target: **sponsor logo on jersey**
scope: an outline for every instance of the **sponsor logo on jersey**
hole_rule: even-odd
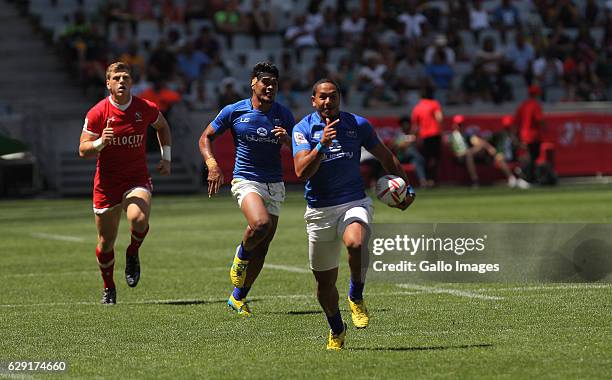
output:
[[[241,123],[246,123],[250,121],[250,118],[248,117],[241,117],[238,122]]]
[[[257,128],[256,132],[259,136],[263,137],[267,136],[268,132],[266,128],[262,127],[258,127],[260,128]]]
[[[308,143],[308,142],[305,137],[301,132],[296,131],[296,132],[293,133],[294,140],[296,144],[304,144]]]
[[[140,134],[136,135],[127,135],[123,136],[113,137],[110,145],[119,146],[127,146],[131,148],[137,148],[143,145],[144,138],[144,134]]]
[[[143,121],[142,116],[140,113],[141,112],[135,112],[135,120],[136,122],[140,122]]]
[[[354,138],[357,136],[357,132],[354,130],[347,130],[346,133],[347,137]]]

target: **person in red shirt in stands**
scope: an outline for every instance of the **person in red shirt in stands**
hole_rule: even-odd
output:
[[[519,105],[515,115],[515,125],[517,129],[520,142],[522,147],[528,150],[529,158],[529,162],[527,168],[527,180],[532,183],[535,179],[535,175],[536,161],[539,155],[542,137],[542,129],[544,126],[542,106],[538,100],[538,96],[542,93],[540,87],[536,85],[531,85],[528,90],[529,97]]]
[[[102,304],[116,304],[116,288],[113,278],[114,260],[114,247],[122,211],[125,210],[131,230],[131,242],[126,251],[126,261],[125,276],[128,286],[135,287],[140,279],[140,262],[138,257],[139,249],[149,229],[149,218],[151,206],[152,186],[146,162],[145,144],[147,128],[150,124],[155,128],[161,149],[161,159],[157,168],[162,175],[169,175],[171,170],[171,135],[168,123],[154,103],[131,95],[132,79],[129,64],[118,62],[109,65],[106,72],[106,87],[111,94],[90,109],[85,119],[79,145],[79,156],[85,158],[97,158],[96,172],[94,177],[93,208],[98,235],[96,254],[104,285]]]
[[[443,119],[442,109],[440,103],[433,98],[433,88],[429,86],[422,89],[421,99],[412,110],[411,119],[413,127],[418,136],[422,141],[422,151],[426,164],[427,186],[433,186],[437,180],[437,173],[441,155],[441,123]]]

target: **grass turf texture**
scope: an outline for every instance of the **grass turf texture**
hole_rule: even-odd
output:
[[[95,233],[90,199],[0,201],[0,229],[2,237],[0,260],[0,361],[31,360],[67,360],[70,368],[62,377],[145,378],[323,378],[608,378],[612,372],[612,288],[607,285],[547,284],[544,289],[520,288],[525,284],[438,284],[442,288],[476,292],[504,299],[492,300],[398,288],[392,284],[368,283],[366,297],[372,317],[369,329],[355,330],[350,324],[345,351],[337,353],[324,351],[328,328],[314,295],[314,279],[307,269],[307,245],[303,220],[304,202],[299,191],[289,192],[267,263],[276,265],[264,269],[249,296],[255,317],[247,320],[230,313],[225,304],[230,291],[228,266],[244,227],[244,219],[229,195],[210,200],[203,195],[154,197],[151,231],[141,249],[142,277],[137,289],[129,289],[123,280],[124,251],[129,242],[129,231],[124,217],[116,247],[115,276],[118,288],[118,305],[100,306],[101,282],[94,255]],[[492,187],[478,190],[446,189],[419,192],[416,204],[404,213],[376,202],[376,222],[604,222],[612,222],[612,192],[609,186],[536,189],[524,192]],[[343,258],[338,283],[344,320],[351,321],[345,299],[348,286],[348,268]],[[300,267],[304,272],[289,272],[281,266]],[[54,240],[66,236],[70,241]]]

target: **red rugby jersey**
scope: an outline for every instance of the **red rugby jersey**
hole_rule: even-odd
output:
[[[154,103],[132,95],[130,102],[125,105],[117,105],[108,97],[102,100],[88,111],[83,128],[84,131],[96,137],[100,137],[109,119],[114,133],[113,141],[101,151],[98,156],[94,185],[104,187],[109,184],[139,181],[146,181],[149,177],[146,162],[146,134],[148,125],[156,122],[159,116],[159,110]]]

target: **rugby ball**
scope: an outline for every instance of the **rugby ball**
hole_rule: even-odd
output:
[[[405,181],[400,177],[393,175],[385,175],[377,180],[376,189],[375,189],[377,198],[382,202],[390,206],[395,206],[401,203],[406,197],[407,186]]]

